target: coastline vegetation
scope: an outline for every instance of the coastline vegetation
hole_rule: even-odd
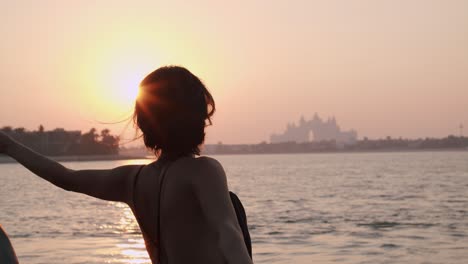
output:
[[[95,128],[91,128],[88,132],[83,133],[79,130],[75,131],[68,131],[62,128],[56,128],[47,132],[41,124],[37,130],[29,131],[21,127],[15,128],[8,126],[4,126],[0,130],[4,132],[21,143],[44,155],[51,156],[73,156],[96,155],[119,155],[119,137],[111,134],[109,129],[104,129],[99,133]]]

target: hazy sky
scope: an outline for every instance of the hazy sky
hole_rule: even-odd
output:
[[[460,123],[464,123],[468,135],[468,1],[446,0],[403,0],[243,1],[88,1],[11,1],[1,0],[0,5],[0,126],[9,125],[36,129],[40,123],[47,129],[58,127],[86,130],[92,127],[108,127],[115,133],[121,133],[125,124],[103,125],[98,121],[111,122],[130,116],[138,82],[147,73],[162,65],[173,64],[184,66],[203,79],[215,97],[217,108],[213,126],[208,129],[207,142],[254,143],[269,139],[271,132],[283,132],[288,121],[297,121],[302,114],[308,119],[316,112],[325,117],[334,115],[343,129],[356,129],[361,137],[409,137],[444,136],[457,133]]]

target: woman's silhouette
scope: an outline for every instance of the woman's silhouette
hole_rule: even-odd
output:
[[[154,151],[158,159],[149,165],[127,165],[108,170],[72,170],[33,151],[0,132],[0,151],[10,156],[40,177],[65,190],[83,193],[104,200],[124,202],[131,208],[139,223],[152,263],[251,263],[228,191],[226,177],[222,166],[214,159],[206,157],[195,157],[200,155],[199,147],[204,142],[206,122],[211,123],[211,117],[215,110],[215,103],[210,93],[199,79],[185,68],[174,66],[169,66],[157,69],[144,78],[140,85],[140,93],[135,103],[134,122],[141,131],[146,147]],[[163,183],[160,176],[163,170],[165,175]]]

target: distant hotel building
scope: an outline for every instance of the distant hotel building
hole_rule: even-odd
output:
[[[283,134],[272,134],[270,137],[270,143],[291,142],[295,142],[300,143],[314,141],[326,141],[335,140],[338,145],[354,144],[357,140],[357,133],[355,130],[345,131],[341,131],[340,127],[337,124],[335,117],[329,118],[326,121],[322,120],[316,112],[312,120],[306,120],[302,116],[297,126],[295,123],[288,123],[286,130]]]

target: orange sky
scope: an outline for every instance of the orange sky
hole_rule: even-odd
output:
[[[48,129],[59,127],[87,130],[92,127],[108,127],[115,133],[121,133],[124,125],[104,125],[98,123],[116,121],[130,115],[138,82],[145,74],[162,65],[173,64],[185,66],[205,81],[215,98],[218,108],[213,127],[208,130],[207,142],[254,143],[269,139],[271,132],[282,132],[287,122],[298,120],[301,114],[310,119],[315,111],[325,117],[334,115],[344,129],[356,129],[361,137],[407,137],[444,136],[457,133],[459,124],[463,122],[468,129],[468,1],[402,0],[314,1],[197,1],[195,5],[180,1],[31,1],[0,1],[0,92],[0,126],[9,125],[36,129],[40,123]],[[132,134],[131,127],[124,136],[128,139]]]

